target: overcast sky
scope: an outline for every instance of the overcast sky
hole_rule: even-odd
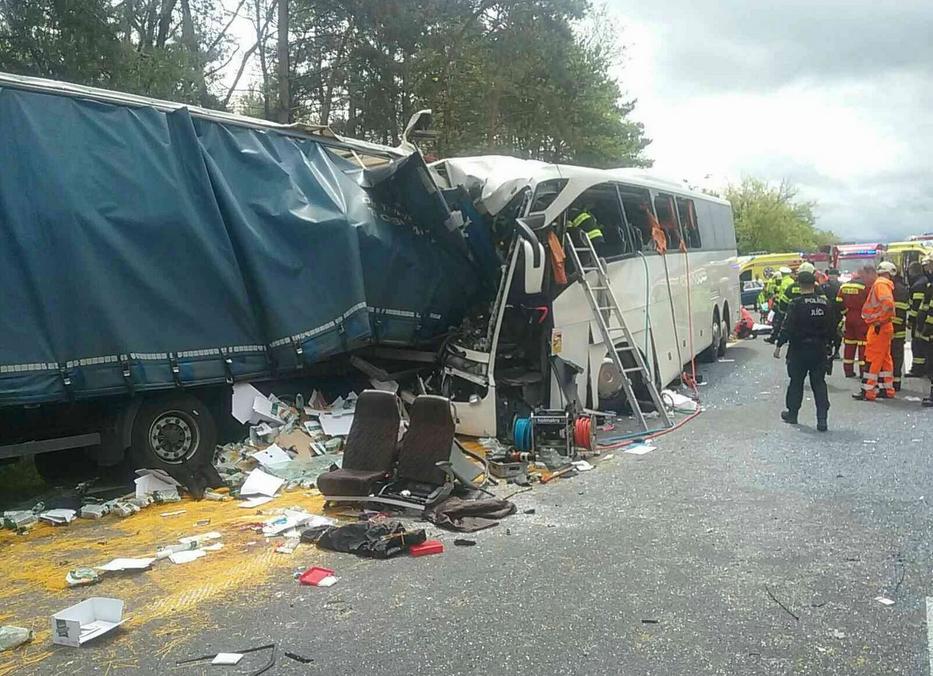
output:
[[[653,142],[648,150],[658,172],[705,186],[717,186],[749,175],[776,181],[786,178],[798,185],[806,198],[818,201],[818,226],[833,230],[846,241],[895,240],[909,234],[933,230],[933,0],[851,0],[847,1],[761,0],[605,0],[628,48],[620,80],[630,95],[638,99],[635,117],[644,123]]]

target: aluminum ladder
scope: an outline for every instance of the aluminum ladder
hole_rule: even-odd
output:
[[[579,282],[582,286],[609,355],[621,376],[622,386],[636,419],[644,430],[649,430],[646,418],[636,397],[630,375],[639,372],[665,429],[674,426],[653,379],[626,323],[611,286],[604,261],[600,259],[590,239],[584,235],[585,246],[576,246],[572,236],[567,236],[571,258],[580,277]],[[627,367],[623,361],[622,354],[630,354],[636,366]],[[596,272],[598,284],[594,286],[589,283],[587,275],[592,272]],[[601,305],[597,292],[603,292],[603,298],[608,299],[608,305]],[[618,349],[614,347],[621,336],[625,343]],[[585,264],[581,259],[582,253],[589,264]],[[612,326],[613,317],[618,325]]]

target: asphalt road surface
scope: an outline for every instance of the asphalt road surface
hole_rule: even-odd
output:
[[[183,613],[170,621],[186,638],[166,653],[154,632],[129,630],[103,642],[110,655],[117,649],[133,662],[119,673],[248,673],[268,659],[268,653],[248,655],[238,667],[174,666],[179,658],[277,643],[273,674],[854,674],[929,674],[928,596],[933,596],[930,505],[933,495],[933,411],[908,401],[854,402],[849,396],[858,384],[837,374],[830,379],[830,434],[817,434],[811,400],[807,399],[797,428],[781,423],[785,367],[760,340],[742,342],[727,351],[730,361],[703,368],[708,384],[701,388],[705,412],[685,427],[659,439],[656,451],[640,456],[618,453],[593,471],[514,497],[520,511],[496,528],[470,536],[476,547],[454,547],[454,534],[444,534],[447,551],[440,556],[374,561],[325,552],[317,562],[335,569],[340,580],[333,588],[298,588],[290,576],[278,576],[261,588],[210,602],[210,622],[187,623]],[[62,649],[32,669],[39,673],[103,673],[94,645],[79,650]],[[923,382],[908,379],[903,396],[921,396]],[[305,665],[284,656],[285,650],[314,660]]]

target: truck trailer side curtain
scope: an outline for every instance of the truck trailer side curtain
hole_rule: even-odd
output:
[[[0,268],[4,338],[0,345],[0,404],[20,404],[209,383],[282,372],[369,344],[417,345],[448,330],[481,297],[479,275],[450,216],[419,155],[407,163],[413,180],[403,173],[405,201],[397,208],[402,223],[391,223],[359,184],[360,167],[311,140],[273,131],[191,117],[185,109],[168,112],[6,87],[0,89],[0,143],[6,158],[0,177]]]

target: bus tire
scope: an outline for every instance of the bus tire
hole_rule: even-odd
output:
[[[723,325],[720,321],[718,308],[714,310],[711,325],[711,344],[698,355],[698,360],[702,363],[714,363],[717,359],[718,352],[722,338],[721,334]]]
[[[135,469],[162,469],[169,472],[185,465],[195,467],[212,462],[217,440],[216,424],[210,411],[200,400],[190,394],[173,392],[151,398],[141,405],[133,423],[130,457]]]
[[[725,304],[723,311],[722,325],[719,344],[717,348],[717,357],[724,357],[726,352],[728,341],[732,333],[732,328],[730,322],[729,306]]]

